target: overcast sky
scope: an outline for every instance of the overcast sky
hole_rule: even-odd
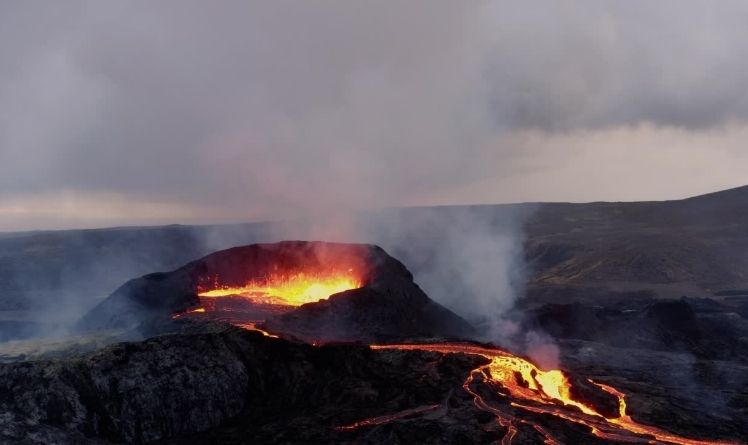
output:
[[[337,209],[478,202],[629,200],[678,198],[748,183],[748,2],[743,0],[573,1],[260,1],[11,1],[0,2],[0,230],[233,221],[284,218]]]

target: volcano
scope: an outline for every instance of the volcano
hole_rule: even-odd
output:
[[[525,356],[477,340],[480,330],[426,296],[405,266],[376,245],[289,241],[271,244],[254,244],[216,252],[170,272],[151,274],[127,282],[82,318],[77,328],[94,336],[113,331],[137,332],[150,338],[115,344],[95,351],[23,361],[0,366],[0,439],[9,443],[148,443],[160,444],[311,443],[500,443],[504,445],[529,443],[562,444],[634,443],[696,445],[737,444],[745,438],[744,419],[731,418],[723,424],[715,424],[715,414],[701,410],[707,428],[681,420],[682,406],[667,412],[631,393],[642,375],[628,368],[620,375],[606,375],[598,366],[583,374],[585,348],[569,353],[576,370],[544,369]],[[657,324],[663,348],[681,344],[670,339],[699,340],[702,330],[693,327],[697,320],[686,303],[660,303],[647,307],[640,318]],[[609,349],[597,351],[598,362],[626,362],[626,355]],[[714,366],[711,371],[734,381],[737,392],[742,384],[735,368]],[[536,321],[570,336],[575,326],[547,323],[547,312],[539,311]],[[620,326],[636,326],[628,312],[604,314]],[[668,362],[639,350],[636,362]],[[583,324],[598,317],[596,311],[586,311],[578,318]],[[686,324],[670,322],[667,314],[677,312]],[[740,413],[740,405],[727,412]]]
[[[262,325],[296,338],[308,341],[384,341],[420,337],[466,337],[474,334],[472,327],[458,316],[430,299],[413,280],[413,276],[404,265],[374,245],[295,241],[287,241],[273,244],[257,244],[220,251],[190,263],[172,272],[147,275],[124,284],[83,318],[79,324],[80,329],[134,328],[140,325],[162,324],[171,319],[223,321],[245,327]]]

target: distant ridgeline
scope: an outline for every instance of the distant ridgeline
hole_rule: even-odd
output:
[[[562,297],[567,301],[620,295],[723,296],[748,294],[748,198],[748,186],[679,201],[581,204],[558,203],[394,209],[366,212],[359,222],[375,233],[378,227],[391,235],[387,240],[368,239],[363,241],[378,243],[409,266],[418,280],[419,272],[440,255],[449,255],[451,247],[438,242],[453,229],[451,222],[456,216],[483,218],[496,226],[498,234],[506,223],[519,217],[524,221],[525,253],[528,265],[527,303]],[[48,309],[50,304],[90,308],[128,279],[156,271],[168,271],[215,250],[252,243],[303,238],[305,223],[254,223],[241,225],[137,227],[93,230],[13,233],[0,235],[0,303],[5,310]],[[428,220],[428,228],[420,228]]]

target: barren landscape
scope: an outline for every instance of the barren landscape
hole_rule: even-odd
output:
[[[506,315],[518,329],[497,337],[489,318],[466,320],[430,298],[418,285],[419,271],[447,252],[438,240],[451,229],[435,220],[429,233],[404,230],[399,244],[382,248],[367,245],[290,242],[233,248],[199,259],[205,231],[219,232],[226,247],[269,238],[269,225],[139,228],[62,232],[4,234],[2,240],[4,322],[1,346],[2,436],[5,442],[292,443],[609,443],[613,442],[702,443],[744,443],[748,438],[748,286],[744,278],[746,229],[741,220],[748,212],[748,189],[743,188],[680,201],[636,203],[551,204],[392,210],[401,221],[423,222],[419,212],[449,220],[458,212],[490,215],[498,237],[521,214],[526,291]],[[535,365],[527,341],[527,332],[534,332],[559,354],[556,369]],[[62,318],[33,318],[51,305],[73,303],[88,313],[70,325]],[[297,301],[278,299],[294,293],[294,279],[303,290],[313,282],[335,295]],[[130,280],[105,299],[100,297],[119,275],[172,270]],[[392,214],[369,214],[369,224],[383,224]],[[300,230],[301,222],[284,226],[285,231]],[[426,254],[411,259],[416,246]],[[393,258],[386,251],[405,253]]]

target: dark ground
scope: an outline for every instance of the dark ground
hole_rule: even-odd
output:
[[[232,226],[135,228],[0,234],[0,340],[0,362],[16,362],[0,366],[0,439],[25,443],[83,443],[87,440],[144,441],[172,435],[160,443],[302,443],[355,441],[359,443],[490,443],[503,437],[504,431],[472,405],[470,397],[458,386],[476,359],[467,357],[437,358],[431,353],[373,352],[359,345],[314,349],[302,345],[273,343],[254,334],[220,328],[113,346],[91,353],[103,343],[134,338],[132,332],[109,332],[94,339],[11,341],[53,332],[96,303],[128,279],[155,271],[169,271],[216,249],[274,239],[299,228],[292,225],[249,224]],[[748,187],[678,201],[634,203],[545,204],[404,209],[368,214],[362,217],[370,226],[386,225],[395,219],[404,226],[396,244],[382,246],[419,276],[438,256],[450,253],[439,241],[451,228],[438,223],[465,214],[494,221],[498,234],[519,219],[522,223],[524,253],[529,269],[526,292],[513,314],[525,328],[546,332],[559,345],[564,368],[615,386],[630,395],[629,404],[636,420],[654,423],[687,436],[748,442],[748,223]],[[358,435],[335,432],[333,427],[371,415],[380,415],[435,403],[441,408],[368,429]],[[545,419],[544,425],[569,443],[596,443],[583,431]],[[532,428],[521,431],[514,443],[538,443],[541,439]],[[425,219],[432,222],[428,230],[417,230]]]

